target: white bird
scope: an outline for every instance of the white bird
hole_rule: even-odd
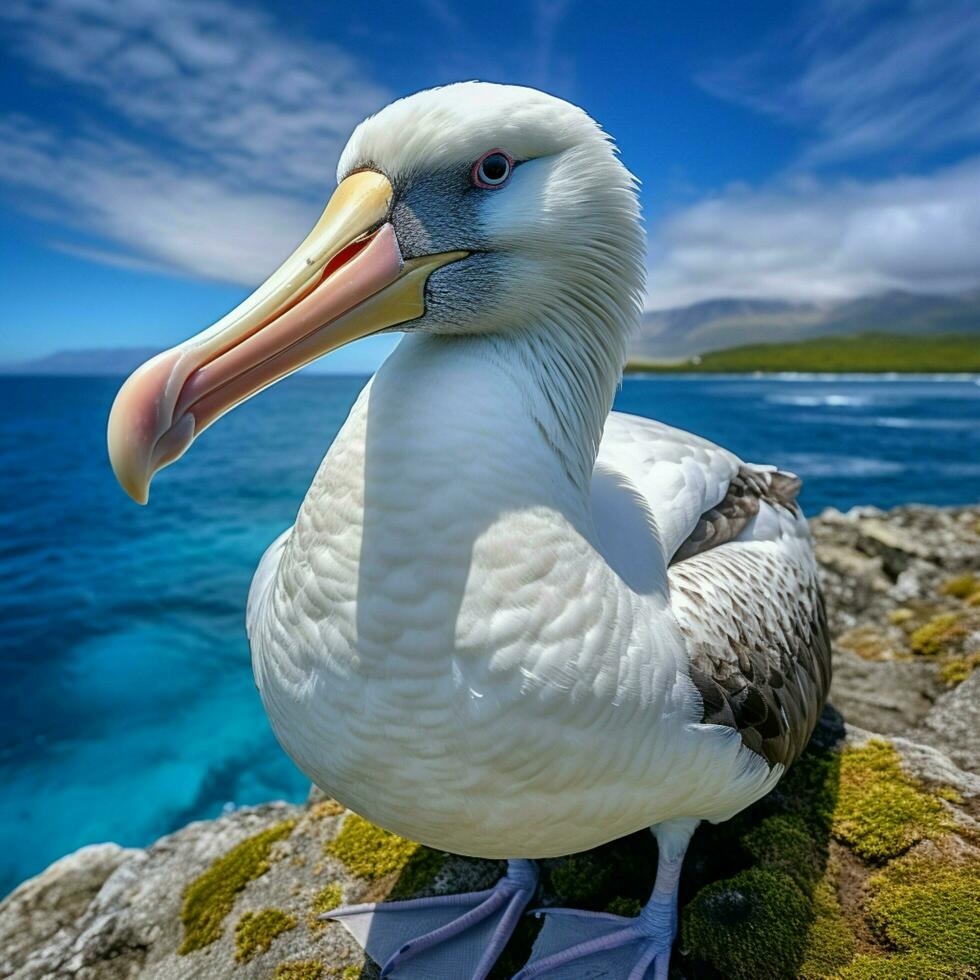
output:
[[[644,241],[633,179],[600,128],[579,108],[529,88],[462,82],[397,101],[357,127],[339,161],[338,187],[313,232],[275,274],[236,310],[202,334],[146,363],[122,386],[109,419],[110,456],[121,485],[143,503],[153,472],[180,456],[199,432],[234,405],[305,363],[355,338],[396,327],[406,335],[360,396],[324,459],[293,526],[268,549],[252,582],[247,617],[255,677],[274,732],[297,766],[329,794],[383,828],[448,852],[509,860],[507,875],[486,893],[343,908],[336,912],[392,977],[485,977],[536,889],[535,859],[582,851],[650,826],[660,845],[652,898],[637,919],[551,908],[522,976],[666,978],[676,921],[677,885],[686,844],[700,820],[724,821],[768,792],[807,742],[827,693],[830,665],[827,633],[808,528],[794,500],[799,481],[770,467],[751,465],[694,435],[610,410],[644,292]]]

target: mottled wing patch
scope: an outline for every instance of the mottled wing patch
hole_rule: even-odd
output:
[[[693,535],[683,545],[669,571],[671,603],[689,645],[691,677],[703,698],[705,722],[738,729],[744,744],[762,755],[771,763],[791,764],[805,747],[823,707],[830,681],[830,646],[823,601],[819,590],[808,532],[794,501],[799,482],[790,475],[744,468],[739,474],[740,485],[702,519]],[[778,533],[754,539],[752,521],[761,511]]]
[[[800,479],[794,475],[777,471],[768,471],[742,465],[732,480],[724,498],[714,507],[702,514],[693,530],[671,558],[671,563],[679,562],[735,539],[758,513],[762,500],[796,511],[795,499],[800,487]]]

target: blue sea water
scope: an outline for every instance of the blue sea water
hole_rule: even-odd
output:
[[[223,419],[175,466],[158,475],[147,509],[131,503],[114,483],[104,450],[104,423],[119,380],[99,378],[0,378],[0,824],[0,894],[69,850],[99,840],[141,846],[192,819],[216,816],[225,806],[304,797],[308,785],[276,745],[253,686],[242,618],[250,577],[266,545],[290,523],[324,452],[365,380],[358,377],[299,376],[277,386]],[[829,505],[963,504],[980,500],[980,384],[975,380],[701,377],[635,377],[625,380],[616,408],[658,418],[715,439],[751,461],[773,462],[804,477],[803,503],[811,514]]]

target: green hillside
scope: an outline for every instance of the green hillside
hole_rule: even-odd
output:
[[[913,373],[980,372],[980,333],[946,334],[931,336],[907,336],[882,333],[866,333],[850,336],[823,337],[790,343],[748,345],[707,353],[698,358],[672,363],[633,358],[626,370],[637,372],[674,373],[728,373],[797,371],[801,372],[864,373],[887,372]]]

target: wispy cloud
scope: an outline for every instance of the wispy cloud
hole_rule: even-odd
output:
[[[820,0],[809,5],[799,23],[762,40],[759,50],[700,74],[698,81],[711,92],[800,129],[804,147],[783,173],[758,186],[735,185],[669,215],[652,236],[649,306],[659,308],[728,296],[830,301],[897,289],[923,293],[951,292],[980,287],[980,95],[980,6],[971,0]],[[857,179],[834,176],[858,161],[863,168],[906,175]],[[938,150],[964,161],[955,166],[936,166]]]
[[[653,262],[649,278],[649,304],[652,309],[683,305],[715,297],[773,297],[810,301],[833,301],[895,289],[924,293],[948,293],[980,287],[980,156],[929,175],[872,180],[821,180],[804,176],[787,177],[759,190],[737,185],[674,214],[657,229],[652,239]]]
[[[229,0],[130,0],[124,5],[107,0],[13,0],[0,9],[11,50],[38,77],[62,86],[77,103],[79,123],[64,127],[23,116],[0,117],[0,181],[30,195],[20,202],[124,249],[90,249],[89,254],[104,261],[146,263],[209,278],[253,284],[297,239],[313,219],[331,187],[334,163],[353,125],[388,99],[356,60],[337,46],[294,36],[261,11]]]
[[[759,49],[731,62],[716,65],[700,74],[699,82],[716,96],[745,105],[813,134],[800,165],[820,165],[898,150],[902,160],[915,160],[935,150],[980,138],[980,5],[971,0],[821,0],[809,4],[797,23],[762,40]]]

